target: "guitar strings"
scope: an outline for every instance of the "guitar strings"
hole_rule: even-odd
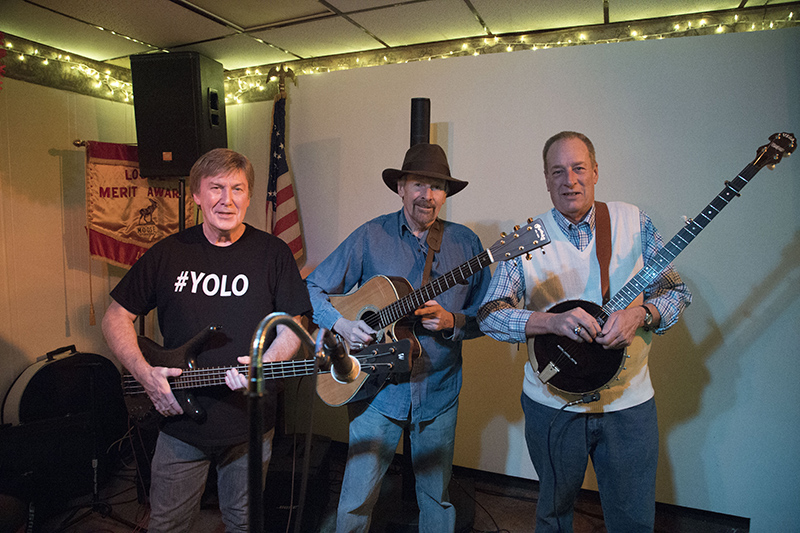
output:
[[[225,374],[229,368],[234,368],[241,373],[249,372],[249,365],[240,365],[232,367],[210,367],[186,370],[187,374],[167,379],[173,389],[180,389],[200,386],[217,385],[225,384]],[[314,360],[309,359],[298,361],[292,361],[272,362],[263,368],[265,378],[272,379],[301,376],[309,374],[313,368]],[[132,375],[128,374],[123,377],[123,389],[126,394],[138,394],[146,392],[144,388]]]
[[[484,251],[458,267],[438,277],[404,297],[388,305],[377,313],[366,318],[365,322],[374,329],[382,329],[409,314],[420,307],[426,302],[457,284],[465,280],[491,263],[488,251]],[[482,264],[485,259],[489,261],[486,265]]]
[[[241,373],[249,373],[249,365],[239,365],[232,367],[211,367],[187,370],[192,375],[172,377],[168,379],[172,388],[176,390],[201,386],[220,385],[225,384],[225,374],[228,369],[235,368]],[[292,361],[272,362],[263,368],[265,379],[275,379],[308,376],[313,372],[314,359],[307,359],[298,361]],[[127,374],[122,377],[122,385],[124,393],[128,395],[141,394],[146,392],[143,386],[131,374]],[[372,357],[371,353],[368,357],[359,358],[363,368],[392,367],[395,363],[368,362]],[[331,371],[320,370],[320,373],[327,373]]]

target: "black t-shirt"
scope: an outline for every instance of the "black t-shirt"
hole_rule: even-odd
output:
[[[211,325],[222,326],[197,359],[197,367],[237,365],[236,356],[250,355],[252,337],[260,321],[271,312],[281,311],[293,316],[310,313],[311,307],[307,291],[289,247],[278,238],[247,225],[241,238],[228,247],[213,246],[203,234],[202,226],[198,225],[158,242],[138,260],[110,294],[114,300],[131,313],[143,316],[156,307],[165,349],[179,348],[203,329]],[[248,437],[247,400],[242,391],[232,391],[226,386],[196,388],[191,392],[207,414],[206,422],[198,423],[185,415],[165,418],[162,424],[162,431],[191,444],[208,446],[229,445],[244,442]],[[265,430],[275,426],[274,397],[277,383],[266,381]]]

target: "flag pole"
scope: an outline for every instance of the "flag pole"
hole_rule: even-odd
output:
[[[286,98],[285,84],[285,80],[288,76],[296,85],[296,80],[295,75],[291,68],[285,67],[283,64],[276,67],[272,67],[268,73],[268,80],[278,79],[278,95],[276,96],[276,100],[280,98]]]

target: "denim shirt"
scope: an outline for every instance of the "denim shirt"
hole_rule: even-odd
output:
[[[477,311],[492,276],[487,268],[469,277],[466,284],[458,284],[434,298],[442,307],[456,316],[455,329],[434,332],[423,328],[419,320],[414,323],[414,331],[422,346],[422,354],[413,361],[411,376],[398,376],[387,384],[370,402],[385,416],[398,420],[406,420],[410,414],[413,420],[424,421],[431,420],[456,402],[462,383],[461,341],[482,335],[476,320]],[[378,217],[355,229],[306,279],[308,290],[314,310],[313,319],[318,326],[330,329],[342,315],[329,301],[327,294],[345,294],[377,275],[404,277],[416,290],[421,285],[428,247],[424,237],[420,239],[411,232],[402,210]],[[463,225],[444,221],[441,251],[435,255],[429,280],[449,272],[484,251],[477,234]]]

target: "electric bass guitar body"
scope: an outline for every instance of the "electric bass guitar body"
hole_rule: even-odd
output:
[[[559,303],[547,312],[561,313],[579,306],[588,311],[602,327],[613,312],[627,308],[672,262],[677,256],[710,222],[718,213],[734,199],[762,167],[775,165],[795,150],[797,142],[792,133],[776,133],[769,137],[769,143],[758,148],[755,160],[748,164],[733,181],[726,181],[724,190],[694,219],[688,220],[685,226],[667,243],[661,248],[650,262],[635,275],[602,307],[594,303],[576,300]],[[624,350],[604,349],[596,343],[578,343],[570,338],[550,334],[535,336],[533,350],[529,350],[529,361],[543,383],[563,393],[581,395],[591,393],[609,387],[623,369],[627,356]]]

